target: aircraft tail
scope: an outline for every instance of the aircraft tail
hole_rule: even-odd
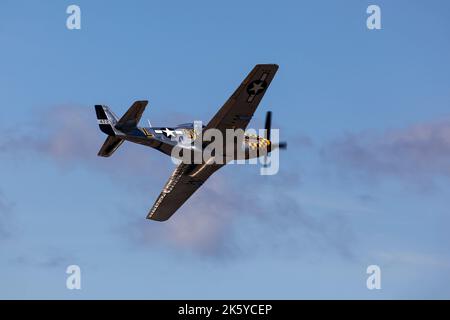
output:
[[[136,101],[120,119],[106,106],[102,105],[95,105],[95,109],[99,126],[101,131],[108,135],[98,154],[100,156],[107,157],[111,156],[124,141],[122,138],[128,131],[132,130],[136,127],[140,120],[148,102],[146,101]]]
[[[95,105],[95,109],[97,117],[100,130],[109,136],[113,136],[114,137],[118,133],[116,129],[115,128],[116,123],[117,125],[118,120],[117,116],[106,106],[102,105]]]
[[[103,133],[107,134],[108,136],[105,141],[98,153],[98,156],[108,157],[113,154],[116,149],[125,141],[120,138],[116,137],[117,131],[114,126],[117,124],[118,120],[117,116],[106,106],[100,105],[95,105],[95,109],[98,122],[100,129]]]

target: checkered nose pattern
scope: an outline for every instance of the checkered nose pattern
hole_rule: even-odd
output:
[[[246,135],[244,139],[244,146],[249,149],[253,150],[258,149],[269,149],[271,144],[270,140],[267,139],[256,135]]]

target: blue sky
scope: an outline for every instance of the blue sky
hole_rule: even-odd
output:
[[[450,298],[449,200],[450,196],[450,42],[450,4],[446,1],[284,1],[276,2],[148,1],[2,1],[0,5],[0,104],[0,298],[50,298],[73,299],[114,298],[137,299],[262,298],[269,299],[352,298],[369,299]],[[93,104],[107,104],[120,115],[137,99],[150,100],[144,117],[156,125],[170,125],[197,120],[208,121],[256,63],[277,63],[281,67],[249,127],[262,128],[266,110],[274,111],[274,127],[280,128],[281,138],[289,142],[289,149],[281,155],[280,173],[275,176],[260,176],[256,166],[227,166],[214,175],[169,222],[162,224],[144,219],[173,168],[170,159],[149,148],[125,143],[111,159],[96,157],[104,137],[97,127]],[[381,6],[382,30],[371,31],[366,28],[366,8],[370,3]],[[66,290],[66,267],[75,263],[81,267],[82,290]],[[82,30],[66,29],[66,7],[72,3],[81,6]],[[373,264],[381,266],[382,290],[366,289],[366,267]]]

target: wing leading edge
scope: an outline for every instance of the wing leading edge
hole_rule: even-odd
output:
[[[259,104],[276,73],[278,69],[278,65],[274,64],[257,64],[237,89],[215,115],[208,124],[206,129],[214,128],[225,132],[226,129],[241,129],[245,130]]]
[[[171,217],[186,201],[210,176],[222,166],[217,164],[201,165],[190,165],[181,163],[177,166],[173,172],[153,206],[147,215],[147,219],[150,219],[158,221],[165,221]]]

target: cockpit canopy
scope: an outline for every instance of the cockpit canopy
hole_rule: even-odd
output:
[[[185,123],[177,125],[176,129],[177,128],[181,128],[192,129],[194,128],[194,123]],[[204,128],[207,126],[203,125],[202,124],[202,128]]]

